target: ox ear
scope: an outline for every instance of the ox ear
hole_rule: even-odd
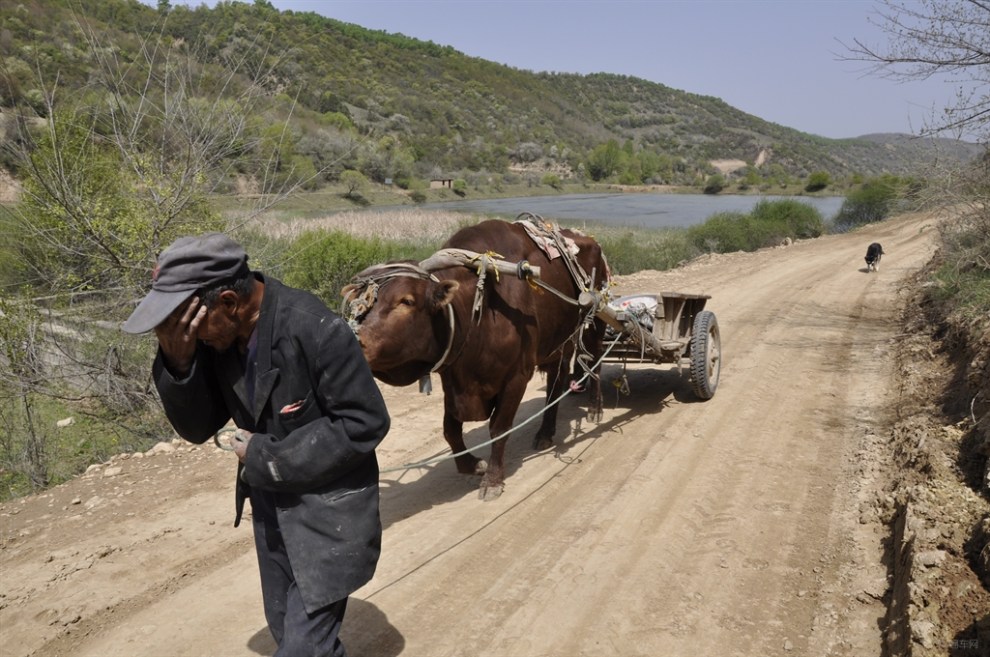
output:
[[[444,280],[433,286],[431,302],[434,308],[438,310],[451,303],[454,297],[456,291],[459,287],[459,282],[452,280]]]

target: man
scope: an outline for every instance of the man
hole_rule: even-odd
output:
[[[275,657],[340,656],[346,654],[338,637],[349,595],[372,578],[382,545],[379,509],[378,465],[374,451],[387,432],[390,420],[382,397],[350,327],[314,296],[248,269],[245,250],[221,233],[179,238],[159,256],[151,289],[122,327],[133,334],[155,331],[159,344],[152,375],[168,418],[179,435],[193,443],[204,443],[233,419],[238,429],[231,443],[240,461],[238,466],[235,527],[240,522],[244,500],[250,498],[266,619],[278,647]]]

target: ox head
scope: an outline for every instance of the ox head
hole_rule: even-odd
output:
[[[449,349],[453,328],[447,317],[453,317],[450,305],[458,288],[457,281],[442,281],[410,261],[373,266],[357,274],[341,292],[344,299],[344,314],[357,336],[361,347],[374,375],[385,383],[392,385],[409,385],[430,372],[439,364]]]

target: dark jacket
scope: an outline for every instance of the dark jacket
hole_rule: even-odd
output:
[[[240,519],[244,500],[252,487],[274,492],[279,525],[296,580],[308,613],[345,597],[372,578],[380,551],[382,530],[379,515],[378,465],[374,451],[389,429],[389,417],[382,397],[350,327],[312,294],[281,285],[279,281],[256,274],[266,285],[257,327],[257,352],[253,407],[248,404],[243,357],[235,346],[220,354],[200,343],[190,374],[178,381],[166,370],[160,351],[152,369],[167,416],[179,435],[196,444],[207,441],[232,418],[239,428],[255,433],[249,444],[244,465],[238,468],[236,525]]]

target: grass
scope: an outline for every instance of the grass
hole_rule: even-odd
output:
[[[0,441],[0,502],[60,484],[82,473],[90,464],[104,462],[115,454],[146,450],[155,443],[154,435],[168,435],[162,417],[129,418],[128,427],[114,420],[95,404],[68,400],[39,393],[30,392],[17,397],[4,397],[4,408],[0,413],[0,425],[6,434]]]
[[[983,201],[955,207],[956,211],[940,229],[942,244],[940,263],[933,277],[936,284],[929,294],[944,307],[946,316],[957,316],[966,322],[971,321],[984,326],[990,321],[990,207]]]
[[[604,225],[582,224],[581,231],[596,239],[602,247],[613,275],[626,275],[645,270],[654,270],[661,271],[673,268],[699,254],[697,250],[689,243],[686,230],[674,228],[654,229],[617,227]]]

